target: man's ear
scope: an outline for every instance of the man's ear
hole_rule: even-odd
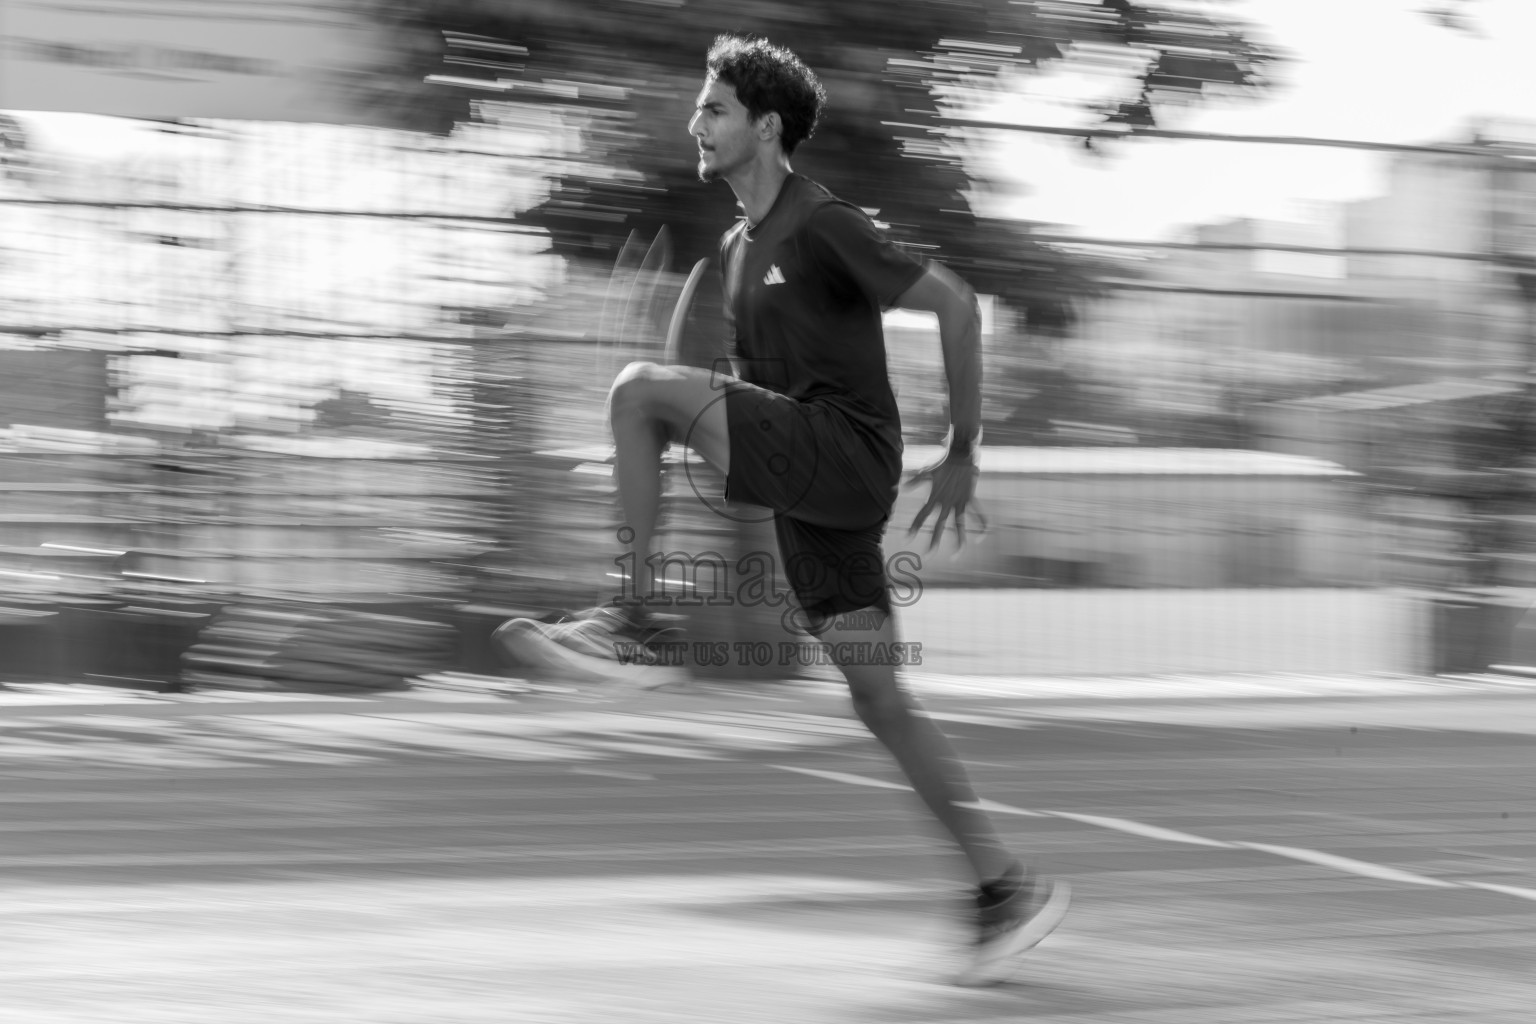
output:
[[[782,131],[782,120],[777,112],[770,111],[764,114],[761,118],[758,130],[760,139],[765,140],[780,138]]]

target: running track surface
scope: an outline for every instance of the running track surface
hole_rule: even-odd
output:
[[[1065,926],[1029,958],[1017,984],[978,993],[945,985],[960,935],[957,863],[915,812],[913,798],[831,688],[812,686],[601,697],[577,690],[494,697],[447,689],[376,701],[213,694],[166,700],[17,689],[0,695],[1,954],[8,965],[0,1021],[1179,1021],[1530,1021],[1536,1001],[1536,808],[1530,783],[1536,692],[1511,686],[1395,681],[1236,680],[1214,693],[1190,680],[1149,684],[933,679],[918,685],[973,767],[982,793],[1018,846],[1073,882],[1078,900]]]

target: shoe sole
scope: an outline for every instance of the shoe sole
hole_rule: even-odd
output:
[[[493,642],[516,663],[542,670],[568,681],[601,683],[649,689],[688,680],[685,670],[668,666],[626,665],[572,651],[546,636],[543,629],[545,624],[529,619],[514,619],[497,628],[492,635]]]
[[[1049,896],[1037,913],[987,952],[984,959],[978,958],[955,978],[955,984],[965,987],[983,987],[1001,984],[1011,979],[1021,966],[1020,957],[1037,945],[1054,931],[1064,919],[1070,904],[1071,894],[1070,886],[1064,882],[1053,882]]]

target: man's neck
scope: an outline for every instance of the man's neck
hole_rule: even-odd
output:
[[[755,227],[767,216],[792,170],[786,158],[778,156],[772,159],[757,160],[748,165],[727,180],[746,214],[749,226]]]

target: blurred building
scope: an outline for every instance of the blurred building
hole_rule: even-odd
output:
[[[1524,513],[1505,473],[1526,463],[1523,394],[1536,351],[1536,309],[1528,308],[1511,261],[1536,254],[1536,124],[1483,124],[1459,141],[1467,154],[1403,153],[1391,158],[1384,194],[1347,205],[1345,216],[1349,284],[1395,322],[1409,314],[1409,330],[1391,337],[1379,360],[1395,369],[1375,386],[1266,403],[1251,412],[1261,444],[1276,451],[1328,459],[1367,475],[1373,492],[1372,515],[1379,524],[1385,581],[1431,588],[1494,581],[1530,585],[1529,539],[1511,527]]]
[[[1140,278],[1116,282],[1109,296],[1088,304],[1063,354],[1069,368],[1081,376],[1115,388],[1139,414],[1138,433],[1142,443],[1245,443],[1229,428],[1222,437],[1200,442],[1177,424],[1234,417],[1245,403],[1352,386],[1386,370],[1374,354],[1390,347],[1386,339],[1402,337],[1389,313],[1351,284],[1340,257],[1268,251],[1263,244],[1336,248],[1340,245],[1336,211],[1325,207],[1315,222],[1295,223],[1242,219],[1194,227],[1186,242],[1144,262]]]
[[[1375,549],[1356,474],[1321,459],[1254,451],[1128,447],[983,448],[977,495],[990,527],[958,550],[947,539],[940,550],[928,551],[926,534],[904,534],[927,495],[921,488],[902,492],[886,542],[888,557],[904,550],[907,570],[927,587],[1219,589],[1367,586],[1378,582]],[[941,457],[940,448],[915,446],[907,449],[907,469],[917,470]]]
[[[1325,459],[1377,477],[1412,464],[1451,466],[1459,460],[1454,443],[1454,428],[1478,418],[1492,401],[1519,393],[1520,385],[1511,381],[1491,378],[1449,379],[1429,383],[1354,391],[1269,403],[1254,412],[1259,437],[1267,448],[1301,456]]]
[[[1467,259],[1355,253],[1348,256],[1349,278],[1360,292],[1398,308],[1410,309],[1431,324],[1441,343],[1433,352],[1404,351],[1399,358],[1416,363],[1424,379],[1447,375],[1470,375],[1524,367],[1524,315],[1513,280],[1496,259],[1513,255],[1536,255],[1536,125],[1512,122],[1476,125],[1466,138],[1451,141],[1490,157],[1415,152],[1394,155],[1389,164],[1384,194],[1349,204],[1345,215],[1349,248],[1460,254]]]
[[[1352,352],[1363,349],[1361,337],[1371,339],[1379,365],[1395,364],[1398,370],[1377,380],[1397,383],[1275,402],[1256,412],[1266,447],[1336,460],[1353,469],[1374,472],[1411,463],[1449,465],[1456,460],[1451,433],[1478,418],[1493,400],[1519,392],[1529,359],[1526,318],[1515,276],[1499,260],[1536,251],[1536,149],[1519,142],[1494,142],[1475,132],[1469,145],[1488,151],[1491,159],[1436,153],[1400,153],[1390,161],[1386,194],[1346,205],[1347,288],[1366,299],[1379,323],[1344,343]],[[1536,125],[1504,125],[1499,136],[1536,135]],[[1391,250],[1398,254],[1363,252],[1359,250]]]
[[[1469,465],[1469,432],[1492,427],[1496,412],[1518,398],[1523,386],[1509,379],[1483,378],[1454,379],[1325,395],[1266,404],[1253,412],[1257,434],[1266,448],[1298,456],[1330,460],[1365,475],[1362,504],[1377,525],[1378,575],[1383,582],[1422,587],[1448,587],[1469,583],[1466,528],[1471,522],[1465,500],[1458,496],[1467,479],[1483,467]]]
[[[1483,376],[1525,368],[1525,313],[1513,278],[1495,257],[1536,254],[1536,125],[1484,124],[1463,141],[1475,155],[1409,152],[1391,156],[1383,195],[1347,204],[1319,204],[1301,221],[1237,219],[1192,227],[1183,243],[1145,262],[1140,280],[1117,282],[1111,296],[1087,305],[1067,354],[1083,373],[1127,391],[1138,406],[1174,416],[1216,415],[1239,403]]]

